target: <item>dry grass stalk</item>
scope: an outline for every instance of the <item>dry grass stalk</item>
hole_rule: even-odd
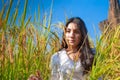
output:
[[[0,28],[2,25],[2,20],[0,18]]]
[[[1,43],[1,49],[0,53],[1,51],[0,60],[4,62],[5,60],[5,53],[4,55],[5,51],[5,46],[6,48],[5,44],[6,44],[5,36],[4,32],[2,32],[2,36]]]
[[[8,48],[9,57],[10,59],[10,63],[13,63],[14,61],[13,51],[13,47],[11,45],[9,41]]]

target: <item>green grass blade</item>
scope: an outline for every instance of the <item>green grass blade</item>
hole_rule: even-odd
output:
[[[31,19],[31,17],[29,17],[27,22],[26,22],[25,26],[26,28],[29,23]]]
[[[10,4],[6,14],[5,23],[7,23],[10,13],[11,8],[12,6],[13,0],[10,0]]]
[[[12,25],[16,25],[15,24],[18,14],[18,10],[20,2],[20,0],[18,0],[18,1],[15,12],[13,18]]]
[[[50,11],[49,17],[48,20],[49,18],[48,23],[48,30],[50,30],[50,28],[52,20],[52,10],[53,4],[53,0],[52,1]]]
[[[6,7],[6,5],[3,5],[2,11],[0,13],[0,19],[2,20]]]
[[[22,29],[24,27],[25,17],[26,19],[26,14],[27,10],[28,0],[25,0],[24,9],[22,16],[21,25]]]
[[[40,5],[38,5],[38,22],[40,22]]]

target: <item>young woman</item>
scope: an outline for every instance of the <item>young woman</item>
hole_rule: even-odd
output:
[[[60,51],[59,51],[52,55],[51,60],[50,66],[51,68],[51,80],[85,80],[85,76],[84,75],[89,72],[92,66],[93,60],[93,55],[92,51],[90,47],[87,33],[88,33],[84,22],[81,18],[77,17],[73,17],[69,19],[66,24],[64,34],[63,33],[63,38]]]

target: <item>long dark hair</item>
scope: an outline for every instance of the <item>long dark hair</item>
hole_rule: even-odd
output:
[[[68,27],[69,23],[72,23],[70,22],[77,24],[78,27],[81,33],[81,37],[82,35],[81,40],[79,46],[79,50],[81,54],[80,58],[81,60],[82,66],[83,66],[85,70],[84,73],[88,73],[88,70],[89,72],[92,66],[93,60],[93,54],[91,49],[90,46],[87,33],[89,32],[87,30],[84,22],[81,18],[77,17],[73,17],[71,18],[67,21],[67,22],[65,26],[65,32],[67,27]],[[68,47],[68,46],[66,42],[64,37],[65,33],[64,31],[63,35],[62,44],[61,45],[61,49],[65,48],[66,50]]]

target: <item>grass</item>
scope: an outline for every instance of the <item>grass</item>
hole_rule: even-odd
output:
[[[8,79],[17,80],[27,80],[30,75],[32,74],[36,74],[36,72],[38,72],[42,75],[40,75],[43,79],[44,80],[48,80],[50,75],[49,63],[51,55],[59,48],[59,40],[58,35],[54,32],[50,31],[51,21],[52,13],[51,13],[49,18],[47,20],[47,15],[46,18],[42,19],[45,21],[43,23],[37,22],[31,22],[31,15],[25,22],[27,11],[27,6],[28,0],[25,1],[24,10],[22,14],[21,19],[19,20],[21,24],[18,26],[17,22],[18,12],[18,7],[16,7],[16,9],[14,13],[12,14],[13,18],[9,16],[10,15],[11,7],[13,2],[14,1],[10,0],[10,3],[8,9],[6,9],[3,7],[0,13],[0,38],[1,42],[0,47],[0,76],[1,80],[10,80]],[[5,9],[6,11],[7,12],[5,15]],[[36,29],[36,26],[40,26],[38,27]],[[33,18],[36,19],[36,17]],[[52,12],[51,10],[49,11]],[[48,25],[47,23],[48,21]],[[12,21],[9,21],[10,20]]]
[[[119,75],[120,77],[120,53],[119,55],[120,51],[120,39],[119,41],[120,35],[120,26],[117,26],[116,28],[109,30],[111,31],[103,32],[103,33],[99,41],[97,41],[96,49],[96,53],[93,68],[92,66],[92,71],[90,73],[90,78],[91,80],[95,80],[99,78],[102,78],[102,80],[118,80],[120,79]]]
[[[24,10],[21,16],[20,25],[17,24],[19,2],[17,6],[16,7],[15,12],[13,12],[12,17],[10,17],[10,13],[12,4],[13,4],[13,0],[10,0],[9,6],[6,10],[6,6],[4,3],[0,12],[0,76],[1,80],[7,80],[11,79],[12,80],[27,80],[30,75],[40,73],[40,78],[41,76],[43,80],[49,80],[50,74],[50,70],[49,66],[51,55],[57,51],[59,49],[60,45],[60,40],[58,36],[57,32],[51,31],[51,27],[52,21],[51,23],[52,15],[52,5],[51,8],[49,18],[45,15],[43,18],[43,22],[40,21],[40,17],[41,17],[39,7],[38,10],[39,15],[35,14],[33,23],[30,19],[34,17],[32,16],[28,17],[25,21],[27,13],[28,0],[26,0],[24,6]],[[94,64],[88,78],[90,80],[95,80],[101,77],[104,80],[119,80],[120,78],[120,52],[120,39],[119,41],[120,35],[120,27],[119,25],[116,29],[109,31],[107,34],[103,32],[100,39],[101,40],[97,40],[96,48],[96,52]],[[35,17],[39,16],[39,20]],[[63,27],[62,23],[61,24]]]

